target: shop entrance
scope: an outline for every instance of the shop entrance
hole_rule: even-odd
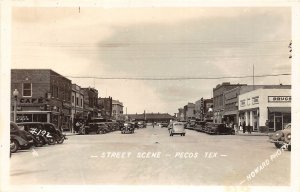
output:
[[[280,130],[282,130],[283,124],[282,116],[275,116],[275,120],[274,118],[275,122],[275,131]]]

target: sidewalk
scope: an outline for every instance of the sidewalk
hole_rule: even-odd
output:
[[[72,136],[77,135],[76,133],[72,133],[68,131],[67,132],[63,132],[64,135],[68,136]]]
[[[238,131],[240,132],[236,133],[236,135],[245,136],[268,136],[272,133],[267,133],[255,132],[251,132],[251,134],[247,132],[243,133],[242,131]]]

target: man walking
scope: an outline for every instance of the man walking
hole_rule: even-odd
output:
[[[247,132],[246,131],[246,123],[244,119],[242,126],[243,128],[243,133]]]

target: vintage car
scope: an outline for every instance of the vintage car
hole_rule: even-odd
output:
[[[143,121],[139,121],[138,123],[138,127],[141,128],[146,128],[146,123]]]
[[[31,134],[30,134],[24,130],[21,129],[16,123],[12,122],[10,122],[10,152],[13,153],[17,152],[20,148],[23,149],[28,149],[32,146],[34,142],[32,137]]]
[[[135,123],[133,122],[125,122],[121,128],[121,133],[123,134],[128,133],[132,133],[130,134],[134,133],[135,125]]]
[[[169,123],[167,122],[162,122],[161,124],[161,128],[168,127]]]
[[[235,133],[235,131],[231,128],[226,126],[226,124],[220,123],[207,123],[206,125],[205,132],[209,134],[214,134],[218,135],[223,134],[230,134],[234,135]]]
[[[202,132],[204,132],[204,128],[205,128],[207,122],[205,121],[196,121],[196,123],[194,129],[194,130]]]
[[[184,123],[182,122],[171,122],[168,127],[169,132],[170,136],[172,136],[176,134],[183,136],[185,136],[186,132],[185,133]]]
[[[196,124],[195,120],[193,120],[189,121],[186,125],[186,129],[190,129],[193,130],[195,128]]]
[[[92,118],[90,123],[86,126],[85,127],[85,131],[84,129],[85,134],[90,134],[88,133],[95,132],[97,134],[103,134],[109,132],[110,132],[110,125],[107,124],[106,119],[102,118]]]
[[[20,126],[24,127],[25,131],[29,132],[34,135],[40,137],[36,137],[39,138],[41,141],[42,139],[43,144],[47,144],[52,145],[56,143],[61,144],[63,143],[66,138],[66,136],[62,134],[62,133],[54,124],[45,122],[23,122],[21,123],[17,123],[18,126]]]
[[[269,140],[272,144],[273,142],[275,146],[277,147],[275,148],[280,148],[284,145],[286,145],[288,150],[290,151],[291,149],[291,123],[287,123],[289,124],[286,124],[283,130],[281,130],[277,131],[269,136]]]

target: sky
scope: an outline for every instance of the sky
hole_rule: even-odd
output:
[[[291,38],[291,9],[287,7],[282,8],[246,7],[242,8],[234,7],[224,7],[157,8],[49,8],[21,8],[14,7],[12,13],[12,68],[26,68],[51,69],[68,78],[82,87],[95,87],[99,92],[99,97],[106,97],[110,96],[121,101],[129,113],[156,112],[173,114],[189,102],[195,102],[202,97],[211,99],[213,88],[224,82],[252,84],[252,78],[199,79],[187,80],[135,80],[113,79],[79,78],[77,77],[105,77],[112,78],[129,77],[154,78],[199,77],[203,78],[224,77],[251,76],[253,72],[253,65],[255,75],[265,75],[291,73],[291,62],[289,58],[289,45]],[[290,76],[255,78],[255,84],[291,84]]]

